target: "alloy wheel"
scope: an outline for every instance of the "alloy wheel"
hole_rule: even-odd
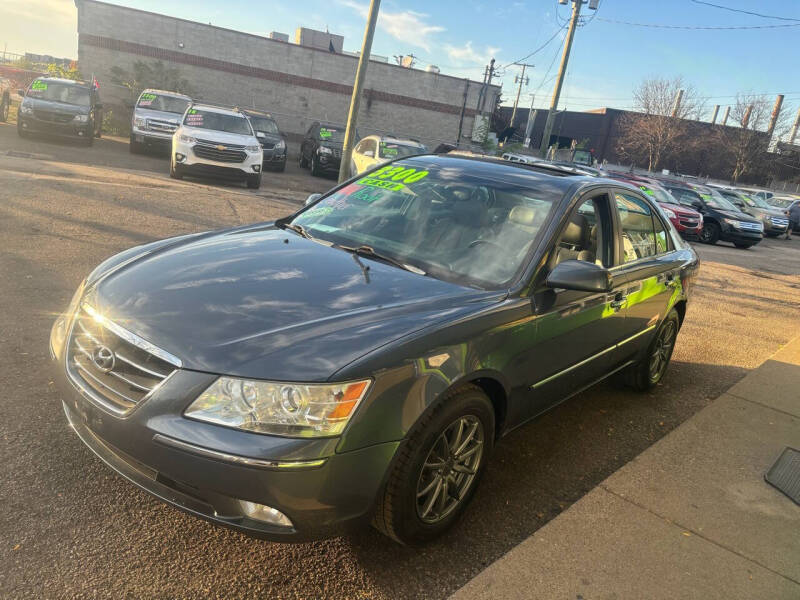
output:
[[[433,445],[424,462],[419,476],[416,492],[416,505],[418,518],[426,524],[434,524],[443,520],[459,506],[476,477],[483,453],[484,439],[484,429],[482,421],[474,415],[466,415],[460,417],[446,427]]]
[[[650,356],[649,367],[649,374],[651,382],[657,382],[662,376],[669,362],[674,345],[676,336],[676,324],[672,321],[666,321],[663,328],[661,329],[655,342]]]

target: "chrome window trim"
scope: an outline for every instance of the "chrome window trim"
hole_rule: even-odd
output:
[[[88,303],[84,302],[81,306],[82,309],[104,326],[126,341],[139,348],[147,352],[156,356],[178,368],[182,368],[183,364],[179,358],[168,352],[158,347],[144,339],[113,322],[102,315]]]
[[[619,342],[573,365],[546,378],[541,380],[530,386],[531,391],[536,389],[578,368],[587,364],[593,360],[600,357],[645,334],[654,329],[658,325],[654,324]]]
[[[327,458],[303,461],[285,461],[260,459],[231,454],[210,449],[159,434],[155,434],[152,439],[156,443],[207,458],[220,461],[227,462],[242,466],[278,470],[290,470],[309,469],[321,467],[326,462]]]

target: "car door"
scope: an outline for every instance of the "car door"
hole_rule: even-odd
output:
[[[680,292],[680,262],[671,237],[658,209],[642,195],[628,190],[614,189],[614,201],[619,263],[611,269],[618,293],[617,300],[624,302],[625,314],[619,346],[618,360],[629,360],[648,346],[656,329]]]
[[[519,415],[523,419],[535,415],[597,380],[613,369],[617,363],[616,346],[623,336],[624,305],[617,285],[609,292],[600,293],[547,288],[542,281],[533,298],[537,315],[536,338],[525,366],[530,384],[531,397],[527,415]],[[616,263],[617,242],[614,230],[613,207],[607,190],[592,192],[579,199],[569,218],[565,227],[554,243],[547,258],[547,273],[563,260],[586,260],[609,268]]]

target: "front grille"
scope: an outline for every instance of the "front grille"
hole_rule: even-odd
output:
[[[241,163],[245,161],[247,156],[245,152],[241,150],[231,149],[226,145],[224,150],[220,150],[216,147],[198,144],[193,147],[193,152],[197,157],[218,162],[235,163]]]
[[[789,223],[788,219],[784,218],[776,217],[771,217],[771,222],[773,226],[778,227],[787,227]]]
[[[223,145],[228,149],[234,149],[241,150],[245,148],[245,145],[241,145],[226,143],[219,142],[211,140],[208,140],[197,138],[197,143],[205,145],[215,147],[219,145]]]
[[[699,225],[699,221],[697,220],[683,219],[679,219],[679,223],[682,225],[686,227],[693,228],[697,227]]]
[[[66,123],[72,121],[75,115],[41,110],[35,110],[34,114],[36,118],[43,121],[47,121],[57,123]]]
[[[177,124],[167,122],[158,120],[148,119],[147,122],[147,128],[152,131],[168,133],[173,133],[177,128]]]
[[[762,226],[758,223],[748,222],[744,221],[740,221],[739,224],[740,229],[750,231],[762,232]]]
[[[270,142],[262,142],[261,145],[263,149],[265,149],[270,150],[274,148],[275,144]]]
[[[173,365],[121,337],[80,309],[76,315],[68,348],[67,364],[70,375],[92,390],[94,394],[102,403],[116,412],[128,412],[176,369]]]

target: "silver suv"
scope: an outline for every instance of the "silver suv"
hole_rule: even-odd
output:
[[[189,97],[179,93],[146,88],[140,95],[135,106],[131,124],[130,147],[130,153],[139,153],[147,146],[156,146],[166,149],[170,147],[173,134],[179,126],[182,116],[193,100]]]

